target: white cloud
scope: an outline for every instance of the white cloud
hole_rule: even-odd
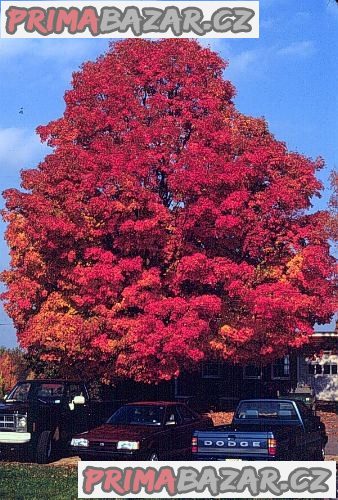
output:
[[[48,59],[52,58],[56,58],[68,61],[75,59],[79,59],[82,61],[90,53],[93,46],[92,40],[88,39],[51,39],[46,43],[40,43],[39,48],[41,56]],[[36,43],[41,41],[39,40],[35,40]],[[42,40],[41,42],[44,42],[46,41]]]
[[[23,55],[27,54],[30,50],[31,44],[31,40],[17,39],[0,39],[0,60],[15,57],[18,55]]]
[[[315,47],[313,42],[308,40],[305,41],[295,42],[294,42],[284,47],[279,49],[277,53],[280,55],[286,56],[307,57],[312,56],[315,52]]]
[[[331,15],[335,17],[336,19],[338,16],[338,8],[337,4],[335,0],[331,0],[326,4],[327,12],[331,17]]]
[[[264,51],[260,50],[248,50],[237,53],[233,52],[233,47],[230,42],[223,39],[207,39],[200,39],[199,42],[202,46],[207,47],[216,52],[220,54],[223,59],[229,62],[228,72],[229,70],[232,76],[236,74],[245,72],[251,64],[262,57]]]
[[[32,130],[23,128],[12,127],[10,128],[0,128],[0,164],[1,176],[2,178],[6,177],[6,173],[10,173],[7,169],[28,168],[35,166],[29,163],[38,161],[37,160],[47,153],[47,147],[41,143],[38,137]]]
[[[255,50],[249,50],[247,51],[243,51],[236,55],[233,55],[230,59],[230,70],[235,73],[241,73],[245,71],[256,61],[260,58],[261,51]]]
[[[312,16],[312,14],[308,11],[298,11],[294,16],[296,21],[298,22],[301,21],[306,21],[311,20]]]
[[[304,58],[312,56],[316,51],[315,44],[311,41],[301,41],[292,43],[284,47],[278,47],[277,45],[266,47],[262,47],[255,49],[247,50],[237,53],[232,53],[230,49],[226,54],[222,54],[225,58],[229,60],[229,72],[228,76],[231,78],[236,78],[245,73],[261,78],[265,78],[269,73],[265,71],[267,66],[277,59],[275,57],[293,57]]]
[[[13,58],[28,56],[31,59],[34,53],[34,59],[47,60],[51,59],[58,62],[68,62],[72,60],[78,60],[81,62],[84,58],[92,56],[93,50],[98,53],[108,47],[107,40],[103,40],[99,43],[93,44],[91,39],[77,39],[24,39],[0,39],[0,61],[13,60]]]

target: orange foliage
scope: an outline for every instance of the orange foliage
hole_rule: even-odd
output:
[[[13,387],[20,378],[24,378],[26,375],[26,368],[24,360],[22,354],[19,350],[15,349],[16,350],[6,350],[0,351],[0,396],[2,396]]]

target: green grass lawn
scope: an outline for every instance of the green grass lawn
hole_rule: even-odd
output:
[[[0,500],[77,500],[77,467],[71,466],[56,466],[50,465],[46,466],[23,463],[0,463]]]
[[[26,464],[9,464],[0,462],[0,498],[4,500],[73,500],[77,499],[77,467],[46,466]]]
[[[38,465],[23,463],[0,463],[0,500],[77,500],[77,467],[71,466]]]

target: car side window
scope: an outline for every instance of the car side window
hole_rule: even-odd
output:
[[[183,406],[179,406],[178,409],[182,419],[182,423],[190,423],[196,420],[196,415],[187,408],[188,407]]]
[[[167,408],[166,419],[166,425],[179,425],[182,423],[181,418],[176,407],[175,406],[171,406]]]
[[[85,397],[87,395],[84,393],[83,386],[80,384],[70,384],[67,389],[67,397],[69,402],[72,402],[75,396],[81,396],[81,395]]]

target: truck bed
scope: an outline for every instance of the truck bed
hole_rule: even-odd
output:
[[[211,430],[195,432],[192,442],[192,455],[195,460],[304,460],[305,455],[309,459],[322,456],[321,451],[326,444],[327,438],[323,424],[305,407],[300,410],[308,415],[308,420],[304,425],[297,402],[290,400],[274,400],[247,400],[241,401],[235,413],[232,423],[228,425],[220,425]]]

